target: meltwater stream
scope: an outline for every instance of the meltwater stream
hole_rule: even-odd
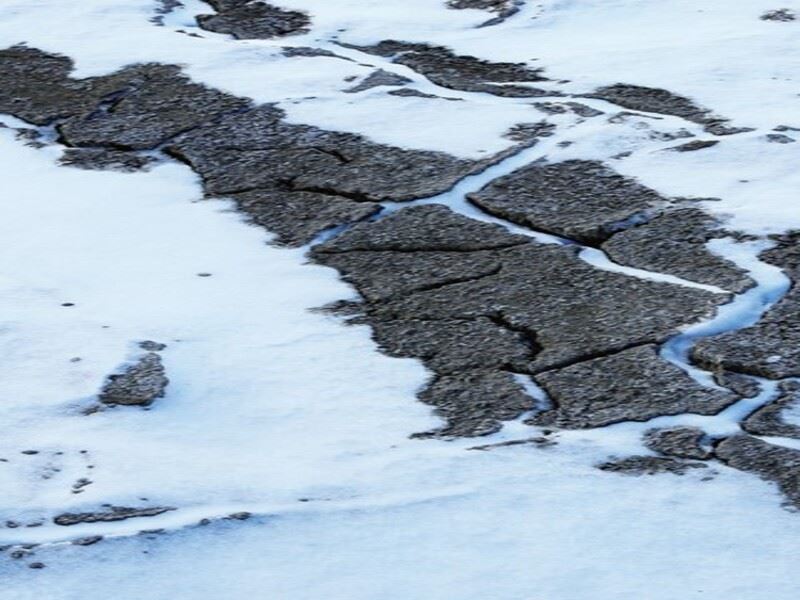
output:
[[[759,260],[758,255],[770,247],[770,243],[763,241],[737,242],[728,238],[711,240],[708,245],[709,249],[745,270],[756,284],[742,293],[735,295],[732,301],[720,307],[714,317],[696,324],[670,339],[663,346],[660,353],[663,358],[687,372],[695,381],[707,387],[721,389],[710,373],[690,364],[689,355],[694,344],[700,339],[742,329],[753,325],[788,292],[791,282],[782,270],[775,266]]]

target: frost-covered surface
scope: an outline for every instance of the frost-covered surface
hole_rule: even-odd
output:
[[[25,147],[8,128],[0,130],[1,229],[0,294],[4,434],[0,440],[0,516],[14,525],[0,529],[0,544],[41,544],[32,556],[0,562],[1,598],[337,598],[458,598],[600,600],[611,597],[793,599],[800,581],[794,560],[800,519],[781,508],[778,493],[754,477],[714,464],[682,477],[622,478],[593,469],[599,456],[643,453],[639,435],[651,426],[697,425],[714,435],[733,434],[742,418],[775,392],[773,384],[715,417],[681,415],[652,422],[557,434],[558,446],[515,445],[479,452],[471,447],[539,436],[541,430],[515,422],[481,442],[408,439],[408,435],[440,424],[414,396],[429,376],[418,362],[381,356],[364,326],[349,327],[312,309],[354,294],[331,270],[305,263],[304,251],[270,247],[264,231],[245,225],[224,201],[204,201],[197,176],[186,166],[166,161],[142,173],[94,172],[57,166],[59,146]],[[191,0],[154,25],[155,2],[128,0],[8,0],[0,15],[0,48],[20,43],[73,57],[79,77],[107,73],[132,62],[178,63],[196,80],[260,102],[278,102],[293,122],[365,134],[376,141],[476,158],[511,147],[504,133],[515,124],[545,118],[530,100],[440,88],[407,68],[335,43],[366,45],[389,39],[445,45],[460,53],[497,61],[529,61],[551,80],[536,85],[550,92],[582,94],[618,82],[670,89],[752,131],[724,137],[702,132],[702,125],[663,115],[610,117],[621,109],[599,99],[580,99],[606,115],[583,120],[570,113],[547,117],[560,127],[558,135],[435,200],[476,218],[489,219],[462,201],[464,194],[532,160],[601,159],[666,195],[717,199],[701,206],[729,218],[729,227],[761,235],[800,227],[799,143],[768,142],[775,126],[798,127],[796,22],[762,21],[759,16],[776,6],[766,1],[617,1],[529,2],[502,24],[475,29],[487,20],[487,12],[447,9],[443,1],[281,0],[280,6],[310,13],[311,32],[282,39],[239,41],[197,29],[192,16],[210,9]],[[765,242],[714,243],[712,249],[751,271],[760,288],[744,293],[714,320],[673,339],[671,359],[685,365],[685,340],[750,324],[786,291],[786,277],[753,259]],[[90,414],[106,376],[139,359],[144,339],[167,344],[160,353],[171,384],[148,410],[122,406]],[[176,507],[146,519],[58,527],[49,520],[58,513],[94,510],[101,505]],[[459,101],[388,95],[380,86],[355,95],[343,92],[378,67],[412,79],[411,89]],[[683,130],[721,143],[697,152],[665,152],[682,141],[663,137]],[[324,48],[346,58],[283,56],[285,46]],[[588,249],[583,260],[607,270],[625,269]],[[89,547],[68,541],[98,534],[108,538]],[[252,518],[216,521],[246,511]],[[142,529],[159,529],[165,534],[135,535]]]

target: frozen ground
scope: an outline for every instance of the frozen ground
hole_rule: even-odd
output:
[[[0,237],[0,329],[3,435],[0,441],[0,542],[21,558],[0,558],[0,599],[147,599],[264,598],[571,600],[709,598],[789,600],[797,597],[800,521],[770,484],[715,462],[680,476],[622,477],[594,469],[598,459],[644,453],[639,435],[654,424],[703,426],[711,435],[731,435],[745,414],[774,395],[774,382],[762,382],[762,394],[714,416],[685,415],[554,434],[557,443],[470,448],[540,437],[542,430],[513,420],[498,433],[477,439],[409,439],[409,435],[441,424],[414,395],[430,376],[420,362],[381,355],[365,326],[350,326],[312,309],[356,294],[332,269],[307,263],[306,249],[275,248],[264,231],[249,225],[224,200],[204,200],[200,179],[187,165],[165,160],[146,172],[89,171],[59,166],[60,144],[30,147],[14,136],[20,120],[5,116],[0,134]],[[475,28],[488,19],[485,11],[448,9],[441,1],[281,0],[281,7],[308,11],[313,20],[309,33],[273,40],[236,40],[196,28],[194,15],[211,9],[192,0],[154,25],[156,3],[143,0],[6,0],[0,14],[0,49],[19,43],[72,57],[79,76],[102,75],[134,62],[181,64],[193,79],[237,95],[280,104],[292,122],[364,134],[382,143],[479,159],[512,146],[503,135],[513,124],[547,119],[558,127],[556,135],[431,199],[471,217],[499,223],[463,200],[465,194],[536,159],[601,159],[668,196],[717,198],[699,205],[727,219],[729,228],[757,236],[800,228],[798,144],[768,142],[775,126],[800,127],[796,38],[800,21],[763,21],[758,16],[779,7],[770,2],[587,0],[528,2],[499,26]],[[546,70],[545,91],[580,94],[618,82],[670,89],[751,130],[727,137],[702,132],[702,125],[662,114],[580,119],[571,113],[548,116],[528,99],[441,88],[404,66],[335,43],[366,45],[385,39],[432,43],[493,61],[527,61]],[[661,351],[710,386],[709,375],[689,365],[687,345],[693,338],[749,326],[787,292],[787,276],[753,257],[770,242],[760,239],[740,243],[716,241],[710,247],[750,272],[758,287],[739,294],[710,321],[686,330]],[[137,356],[143,340],[162,342],[168,393],[147,410],[121,406],[86,416],[106,376]],[[62,527],[50,522],[57,513],[95,510],[103,504],[175,508],[156,517]],[[380,86],[355,95],[343,92],[375,66],[409,77],[411,89],[461,101],[388,95]],[[700,289],[709,287],[661,273],[635,273],[590,247],[581,258],[596,267]],[[666,152],[680,129],[721,143],[697,152]],[[351,59],[283,56],[284,46],[322,48]],[[620,109],[598,98],[580,101],[609,115]],[[88,547],[71,543],[93,535],[106,538]],[[537,233],[535,239],[558,245],[565,240]]]

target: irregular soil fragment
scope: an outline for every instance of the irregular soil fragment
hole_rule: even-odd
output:
[[[156,0],[155,16],[150,19],[151,22],[159,26],[163,26],[165,16],[184,6],[182,2],[178,0]]]
[[[711,252],[706,245],[711,239],[726,236],[726,231],[719,229],[719,224],[715,219],[699,209],[687,208],[667,212],[645,223],[614,235],[601,246],[614,262],[641,269],[674,275],[694,282],[717,286],[723,289],[740,292],[752,286],[753,282],[746,272],[731,262]]]
[[[646,220],[649,213],[667,201],[654,191],[616,173],[601,163],[595,161],[572,160],[558,163],[534,163],[492,181],[479,191],[468,195],[469,201],[487,212],[515,223],[589,244],[596,244],[639,220]]]
[[[358,93],[375,87],[386,86],[401,86],[412,81],[405,77],[379,68],[368,76],[358,84],[346,90],[347,93]]]
[[[765,21],[788,22],[796,20],[797,16],[793,10],[786,8],[782,8],[780,9],[770,10],[761,15],[760,19]]]
[[[644,421],[659,416],[689,413],[714,415],[739,399],[735,394],[706,388],[697,383],[682,370],[659,357],[655,345],[646,345],[536,375],[535,379],[547,392],[555,407],[535,416],[530,422],[540,425],[551,425],[571,429],[600,427],[622,421]]]
[[[106,148],[67,148],[59,161],[62,165],[91,170],[117,170],[125,172],[132,172],[145,170],[149,166],[156,162],[155,158],[134,153]]]
[[[710,459],[713,453],[702,446],[706,434],[699,428],[686,426],[661,429],[652,429],[645,433],[644,441],[647,448],[665,455],[678,458],[705,460]]]
[[[309,16],[302,12],[283,9],[262,1],[254,0],[205,0],[218,13],[198,15],[196,19],[199,26],[203,29],[218,33],[229,34],[238,39],[267,39],[308,32],[311,22]]]
[[[447,423],[442,429],[416,435],[416,437],[469,437],[487,435],[500,430],[502,421],[512,420],[533,409],[535,402],[509,372],[473,372],[457,375],[446,375],[438,377],[418,395],[420,400],[436,407],[435,413],[445,419]]]
[[[765,480],[775,483],[791,505],[800,509],[800,450],[792,449],[774,445],[745,434],[740,434],[725,439],[717,445],[715,452],[716,456],[728,465],[736,469],[756,474]]]
[[[479,27],[484,27],[499,24],[519,12],[524,0],[448,0],[448,7],[454,9],[476,9],[489,11],[495,13],[497,16],[479,25]]]
[[[689,152],[696,151],[715,146],[720,142],[717,140],[695,140],[680,145],[669,148],[666,150],[678,152]]]
[[[82,523],[111,522],[140,517],[150,517],[159,515],[169,511],[176,510],[174,507],[156,507],[138,508],[113,506],[108,510],[95,512],[73,513],[64,513],[55,517],[53,520],[55,524],[63,526],[70,526]]]
[[[599,88],[587,97],[603,99],[617,105],[633,110],[671,115],[679,117],[705,126],[706,131],[718,135],[725,135],[750,130],[743,128],[733,128],[726,125],[727,120],[715,115],[708,109],[698,106],[689,98],[672,93],[668,90],[621,83]]]
[[[131,405],[148,406],[156,399],[164,396],[169,381],[165,374],[165,370],[158,354],[151,352],[142,357],[137,363],[129,367],[121,374],[110,375],[99,395],[100,402],[111,405]]]
[[[536,97],[553,93],[520,84],[541,82],[548,79],[542,75],[542,69],[529,67],[522,63],[499,63],[486,61],[472,56],[456,55],[446,47],[411,43],[392,40],[385,40],[373,46],[354,47],[362,51],[392,58],[393,62],[404,65],[424,76],[437,85],[451,89],[474,92],[484,92],[500,96],[517,97]]]
[[[696,462],[692,462],[670,458],[646,456],[634,456],[626,458],[612,460],[596,465],[600,470],[635,476],[646,475],[653,475],[663,473],[672,473],[678,475],[685,475],[690,469],[707,468],[705,464]]]

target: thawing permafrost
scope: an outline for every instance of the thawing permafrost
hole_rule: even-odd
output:
[[[105,188],[104,197],[72,207],[81,220],[59,210],[75,187],[53,184],[46,193],[36,180],[31,187],[47,196],[42,204],[15,190],[4,239],[11,264],[32,259],[43,271],[30,268],[3,282],[25,310],[7,312],[6,409],[28,405],[23,422],[9,420],[7,448],[68,438],[77,445],[99,442],[107,465],[118,457],[121,473],[104,474],[96,486],[126,496],[128,478],[145,487],[162,478],[167,494],[175,478],[207,503],[167,514],[176,522],[141,520],[108,525],[108,536],[119,526],[121,537],[87,548],[62,545],[34,549],[47,568],[29,572],[24,560],[2,564],[2,600],[105,598],[161,600],[270,597],[360,600],[413,598],[599,600],[633,597],[666,600],[682,597],[795,600],[798,580],[792,560],[800,530],[797,517],[779,510],[777,496],[751,476],[724,469],[713,482],[700,483],[693,476],[636,481],[595,472],[590,463],[611,447],[640,452],[639,431],[656,423],[622,424],[596,431],[564,432],[557,454],[514,447],[492,452],[464,453],[462,443],[405,443],[402,433],[429,421],[426,408],[413,405],[413,385],[425,375],[408,361],[370,358],[376,352],[364,335],[327,327],[322,319],[301,320],[297,310],[320,285],[326,288],[314,301],[339,298],[344,289],[321,269],[304,279],[298,253],[263,248],[263,237],[218,214],[178,227],[192,213],[165,200],[172,194],[186,205],[193,194],[184,194],[186,170],[158,167],[160,191],[149,176],[82,174]],[[215,55],[222,45],[175,34],[177,46],[165,44],[166,36],[137,39],[137,18],[144,22],[147,6],[126,15],[118,10],[137,3],[104,0],[67,5],[57,2],[15,2],[3,16],[11,21],[12,40],[44,38],[48,49],[71,54],[74,39],[91,67],[137,58],[194,63],[194,77],[230,71],[229,89],[274,90],[274,79],[241,71],[256,68],[256,51]],[[554,2],[565,16],[575,7],[591,6],[586,31],[613,37],[622,29],[645,38],[651,33],[638,27],[655,11],[671,17],[657,41],[673,64],[627,43],[609,64],[594,35],[570,36],[556,27],[540,45],[558,54],[557,36],[569,43],[567,60],[595,78],[613,77],[639,60],[639,73],[665,80],[646,82],[669,87],[682,60],[675,52],[703,54],[691,40],[703,38],[683,11],[701,14],[693,2],[652,3]],[[124,356],[129,340],[165,333],[185,341],[171,344],[169,362],[191,394],[170,396],[151,413],[114,413],[87,431],[63,402],[64,392],[91,391],[79,377],[94,382]],[[226,502],[207,496],[212,483],[220,491],[237,478],[250,484],[232,494],[248,495],[264,484],[279,496],[289,488],[319,495],[318,479],[332,470],[348,483],[337,491],[353,494],[365,480],[370,481],[362,501],[329,502],[319,497],[295,511],[290,503]],[[342,22],[334,13],[340,10],[364,30],[364,21],[388,13],[432,16],[438,2],[378,3],[283,0],[294,8],[319,7],[331,32]],[[740,35],[740,19],[719,18],[719,0],[702,8],[743,54],[726,72],[743,66],[772,74],[771,63]],[[759,397],[736,404],[717,417],[666,417],[664,424],[698,422],[710,435],[732,433],[743,415],[770,398],[772,383],[766,381]],[[271,511],[273,516],[174,531],[163,537],[130,535],[133,529],[180,526],[191,518],[244,510],[249,506]],[[62,315],[48,306],[61,292],[82,293],[98,320],[80,318],[75,338],[65,340]],[[170,315],[180,325],[199,318],[208,337],[186,336],[188,329],[149,319],[159,293],[181,308]],[[5,503],[63,509],[63,496],[31,487]],[[214,261],[215,276],[236,271],[221,287],[193,287],[182,275]],[[66,284],[63,265],[82,260],[82,243],[109,255]],[[524,50],[525,44],[502,43],[484,35],[464,42],[502,53]],[[28,534],[55,539],[73,530],[49,528],[4,530],[20,540]],[[60,362],[77,345],[87,352],[80,374],[65,370]],[[460,34],[453,25],[460,15],[441,12],[442,19],[422,33]],[[89,345],[104,317],[119,324],[98,347]],[[416,32],[419,18],[389,32],[369,25],[376,37]],[[387,440],[398,441],[404,461],[382,461]],[[774,4],[749,0],[738,3],[751,17]],[[157,294],[138,288],[147,274],[159,282]],[[264,292],[280,294],[292,307],[263,302]],[[287,335],[283,322],[310,326],[303,335]],[[222,375],[238,360],[246,366],[239,379]],[[524,432],[515,422],[487,442]],[[325,384],[348,385],[350,393],[332,397]],[[218,335],[236,319],[242,329],[228,339]],[[333,453],[318,463],[297,460],[318,451]],[[24,223],[43,234],[35,240],[18,232]],[[164,270],[164,253],[182,264],[176,271]],[[399,387],[394,394],[374,382],[383,377]],[[778,103],[760,85],[757,102]],[[274,329],[258,327],[265,313],[274,318]],[[196,253],[194,262],[177,250],[183,243]],[[416,497],[400,496],[401,487],[422,490]],[[234,283],[243,298],[231,304],[230,289]],[[281,369],[305,370],[302,377],[290,378]],[[217,66],[205,70],[197,65],[212,56]],[[263,269],[264,253],[281,268]],[[230,247],[219,242],[245,238],[246,243]],[[154,418],[169,421],[153,435]],[[47,243],[48,256],[28,253]],[[571,51],[580,38],[590,51]],[[773,112],[756,105],[761,121]],[[259,440],[246,436],[245,428],[258,430]],[[713,88],[716,77],[696,77]],[[369,438],[366,444],[351,444],[358,435]],[[285,398],[291,389],[302,391],[297,398]],[[355,113],[347,124],[366,122]],[[520,26],[515,36],[533,37]],[[282,426],[264,430],[272,418]],[[107,238],[120,235],[119,249]],[[4,490],[17,493],[4,477]],[[223,358],[221,347],[237,351]],[[27,344],[19,332],[37,339]],[[34,479],[34,471],[14,474]]]
[[[486,215],[466,201],[465,197],[469,192],[476,191],[493,179],[506,174],[533,161],[546,158],[549,152],[555,151],[555,140],[546,139],[538,145],[521,151],[478,174],[464,179],[453,189],[442,195],[417,201],[418,204],[440,203],[473,218],[500,224],[518,233],[522,233],[544,243],[567,244],[575,244],[570,240],[514,226],[502,220]],[[632,276],[684,285],[721,293],[725,291],[711,286],[707,286],[675,277],[641,270],[622,267],[611,262],[601,251],[585,247],[580,254],[583,259],[597,267],[624,273]],[[159,518],[158,520],[183,525],[190,523],[197,509],[190,510]],[[99,530],[104,531],[138,529],[136,525],[128,526],[117,525],[106,529],[106,525],[98,529],[88,528],[94,533]],[[541,397],[541,391],[530,381],[526,386]],[[39,535],[45,539],[53,533],[44,528]],[[210,517],[218,513],[209,505]],[[393,205],[392,208],[414,204]],[[239,511],[244,510],[243,506],[237,506]]]

